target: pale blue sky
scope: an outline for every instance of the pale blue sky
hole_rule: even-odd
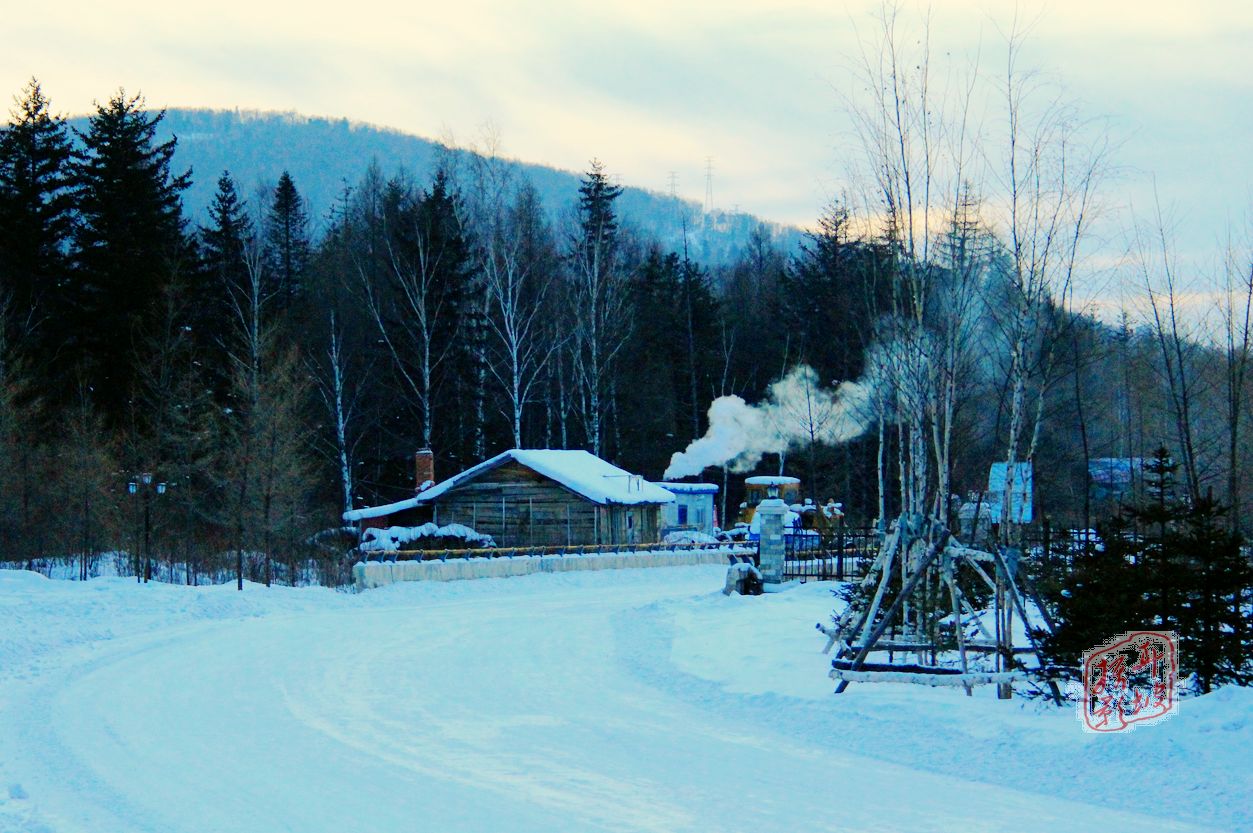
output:
[[[668,171],[677,171],[681,196],[703,199],[705,157],[713,157],[715,204],[786,222],[810,224],[824,203],[844,189],[853,147],[838,92],[852,89],[848,69],[855,61],[856,27],[871,27],[869,0],[812,0],[691,2],[554,0],[542,3],[461,2],[319,2],[111,0],[107,3],[66,0],[53,4],[27,3],[8,12],[0,61],[0,86],[14,95],[31,75],[38,76],[58,110],[79,114],[120,86],[145,93],[150,105],[289,110],[312,115],[342,116],[428,136],[475,141],[484,122],[495,123],[508,156],[579,170],[595,155],[629,183],[665,191]],[[1253,5],[1233,0],[1056,0],[1019,3],[1020,16],[1035,18],[1028,55],[1093,117],[1108,117],[1121,169],[1107,196],[1117,209],[1131,202],[1148,209],[1151,176],[1178,226],[1181,254],[1205,259],[1229,221],[1245,222],[1253,179]],[[1008,3],[947,0],[933,3],[933,49],[963,64],[979,48],[986,72],[998,73],[999,27],[1009,26]],[[1116,259],[1125,216],[1111,212],[1105,254]]]

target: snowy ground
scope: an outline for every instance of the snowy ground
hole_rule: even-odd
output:
[[[28,573],[0,570],[0,829],[4,831],[528,831],[991,831],[1252,830],[1253,691],[1231,689],[1186,702],[1176,718],[1120,736],[1085,735],[1076,717],[1036,703],[901,686],[856,685],[835,698],[813,624],[830,613],[829,585],[815,584],[759,598],[723,597],[720,566],[544,575],[446,584],[410,583],[355,595],[315,589],[144,587],[119,579],[56,583]]]

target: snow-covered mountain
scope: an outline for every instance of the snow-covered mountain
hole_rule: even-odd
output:
[[[194,184],[184,197],[192,221],[201,222],[221,171],[230,170],[246,197],[260,184],[273,184],[284,170],[289,171],[309,204],[312,218],[323,220],[347,187],[356,186],[373,159],[387,177],[404,168],[421,183],[432,174],[438,143],[398,131],[337,119],[319,118],[290,114],[171,108],[161,126],[161,137],[178,136],[176,170],[193,169]],[[793,252],[803,236],[797,228],[767,222],[748,214],[721,212],[705,215],[697,204],[625,184],[619,207],[626,223],[655,238],[672,251],[683,251],[686,220],[687,246],[693,258],[712,265],[728,262],[743,248],[754,228],[764,223],[781,249]],[[533,182],[554,218],[570,208],[576,199],[580,173],[520,162],[516,166]]]

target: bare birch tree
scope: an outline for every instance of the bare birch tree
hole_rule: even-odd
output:
[[[388,282],[381,286],[364,263],[357,261],[358,283],[366,309],[406,389],[416,402],[422,420],[421,437],[425,447],[431,447],[435,424],[436,373],[456,348],[458,288],[465,265],[462,260],[460,229],[447,227],[458,220],[444,208],[454,200],[447,177],[440,171],[430,192],[420,196],[395,181],[391,183],[382,213],[383,230],[379,242]]]
[[[1225,353],[1224,372],[1227,431],[1227,500],[1229,507],[1229,520],[1232,531],[1238,531],[1241,525],[1241,442],[1250,358],[1253,351],[1253,244],[1253,238],[1245,237],[1242,245],[1229,238],[1224,258],[1224,283],[1221,307]]]
[[[1009,423],[1005,455],[1007,474],[1001,509],[1002,528],[1008,535],[1014,474],[1018,463],[1031,463],[1037,451],[1047,392],[1055,377],[1057,336],[1055,330],[1054,302],[1069,295],[1095,212],[1097,192],[1103,173],[1108,146],[1103,136],[1087,137],[1084,124],[1064,101],[1019,66],[1024,36],[1015,28],[1008,37],[1004,83],[1005,116],[1000,175],[1006,214],[1003,221],[1010,264],[1010,300],[1002,325],[1008,349]]]
[[[1155,220],[1149,228],[1137,224],[1132,258],[1145,290],[1149,320],[1160,363],[1158,368],[1167,396],[1169,414],[1179,451],[1188,498],[1193,504],[1202,497],[1201,484],[1200,440],[1197,428],[1197,407],[1207,373],[1208,352],[1201,349],[1197,338],[1199,321],[1189,317],[1182,306],[1182,284],[1172,236],[1159,204],[1155,204]]]
[[[882,380],[890,374],[894,403],[879,408],[881,419],[890,413],[898,433],[897,458],[902,513],[921,516],[938,510],[948,491],[948,472],[951,466],[952,415],[957,406],[957,375],[967,332],[965,323],[955,318],[968,311],[975,277],[970,263],[962,263],[960,271],[939,262],[934,247],[943,241],[942,254],[952,255],[953,223],[966,221],[981,198],[971,168],[978,153],[977,136],[971,125],[970,105],[978,69],[975,65],[962,83],[936,88],[933,76],[928,20],[924,19],[916,40],[907,33],[897,3],[885,3],[877,13],[875,38],[863,42],[858,75],[865,97],[849,103],[874,191],[866,206],[871,216],[880,216],[881,231],[895,256],[890,313],[876,324],[876,372]],[[945,280],[943,266],[961,278]]]
[[[365,379],[352,377],[347,358],[344,334],[333,307],[328,314],[328,338],[320,367],[316,368],[317,390],[331,424],[333,437],[333,453],[338,473],[342,511],[346,512],[352,510],[355,485],[353,461],[362,436],[356,425],[360,410],[361,396],[367,384]]]
[[[307,377],[301,370],[295,347],[280,345],[278,329],[268,316],[274,290],[269,288],[261,246],[254,239],[246,249],[247,281],[233,291],[231,301],[238,335],[230,354],[232,365],[231,405],[221,415],[218,469],[222,496],[222,521],[229,526],[234,554],[237,589],[242,590],[245,553],[259,547],[263,560],[263,579],[267,586],[272,582],[276,546],[287,526],[297,520],[308,482],[303,404],[307,391]]]
[[[513,447],[523,447],[523,420],[526,407],[532,401],[536,386],[544,380],[544,372],[560,342],[546,325],[545,317],[554,311],[547,302],[556,277],[556,264],[551,231],[544,219],[538,193],[529,182],[516,182],[512,167],[500,158],[498,138],[490,133],[475,158],[474,203],[473,208],[476,252],[487,304],[485,320],[498,361],[482,361],[505,392]]]

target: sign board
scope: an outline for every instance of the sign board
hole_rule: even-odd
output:
[[[1033,471],[1031,462],[1014,463],[1014,473],[1011,491],[1010,522],[1017,524],[1030,524],[1033,519]],[[1008,463],[998,461],[990,466],[987,490],[984,497],[984,501],[991,511],[990,516],[993,523],[1001,522],[1002,517],[1002,502],[1005,492]]]

